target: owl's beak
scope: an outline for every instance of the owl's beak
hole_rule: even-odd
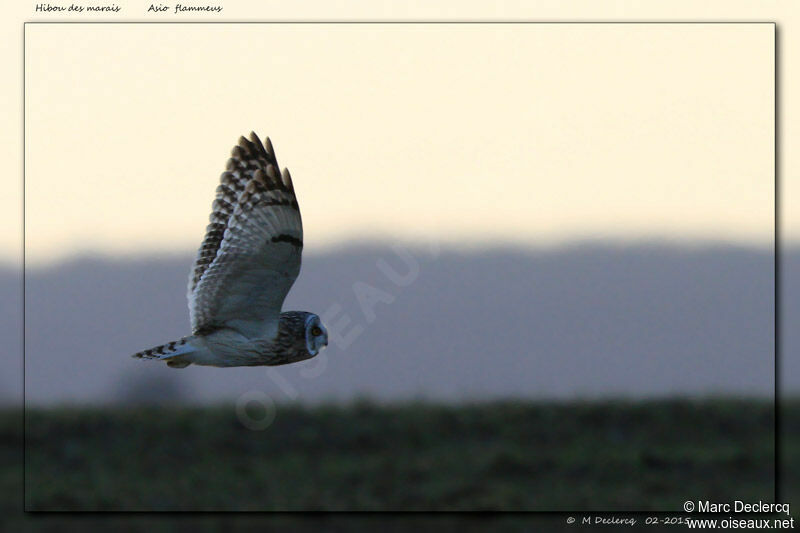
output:
[[[323,326],[322,327],[323,332],[322,339],[322,343],[321,348],[327,347],[328,343],[328,333],[327,329]]]

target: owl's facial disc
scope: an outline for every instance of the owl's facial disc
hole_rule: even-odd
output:
[[[311,355],[314,356],[318,354],[328,343],[328,334],[326,328],[322,325],[321,321],[317,315],[312,315],[307,318],[305,334],[306,340],[306,348]]]

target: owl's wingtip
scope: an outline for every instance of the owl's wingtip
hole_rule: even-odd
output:
[[[293,184],[290,173],[288,168],[284,168],[282,172],[282,176],[281,176],[284,186],[288,188],[291,191],[293,191]]]
[[[256,151],[266,155],[268,159],[274,159],[275,157],[273,148],[269,137],[267,137],[265,142],[262,142],[258,135],[252,129],[248,139],[243,136],[240,137],[239,141],[239,145],[247,149]]]

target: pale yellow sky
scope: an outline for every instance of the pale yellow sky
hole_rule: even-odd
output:
[[[28,25],[26,30],[27,148],[26,156],[27,256],[30,262],[53,259],[75,251],[133,252],[150,248],[188,250],[200,242],[219,173],[237,136],[252,129],[273,139],[280,163],[292,169],[304,216],[307,246],[320,248],[345,239],[371,236],[413,239],[437,235],[443,240],[463,244],[503,241],[537,245],[584,237],[721,239],[763,244],[772,242],[774,25],[90,25]],[[11,256],[16,246],[11,239],[0,245]]]

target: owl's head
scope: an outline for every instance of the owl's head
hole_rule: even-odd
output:
[[[326,329],[323,325],[319,316],[310,312],[305,320],[305,330],[304,334],[305,338],[306,349],[311,356],[317,355],[328,343],[328,333]]]
[[[284,356],[279,364],[292,363],[309,359],[317,355],[328,343],[328,334],[318,315],[303,311],[288,311],[281,313],[278,344]]]

